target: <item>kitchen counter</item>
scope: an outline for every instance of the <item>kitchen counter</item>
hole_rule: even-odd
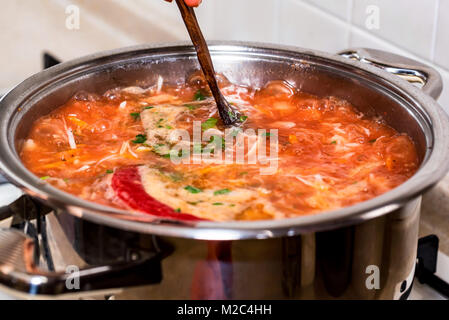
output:
[[[435,187],[424,195],[422,205],[420,228],[420,237],[432,234],[434,234],[438,236],[440,240],[440,251],[449,256],[449,175]]]

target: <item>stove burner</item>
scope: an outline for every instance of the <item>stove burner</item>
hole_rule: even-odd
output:
[[[61,270],[56,270],[53,258],[54,253],[51,249],[58,245],[59,238],[50,240],[47,231],[51,233],[52,229],[48,224],[49,215],[54,210],[28,196],[23,196],[7,207],[7,212],[2,218],[12,218],[11,229],[0,229],[0,239],[10,241],[0,241],[0,263],[9,267],[0,271],[0,283],[9,287],[31,294],[57,295],[71,293],[70,288],[59,285],[67,282],[68,273]],[[171,253],[170,248],[164,248],[160,250],[152,250],[155,248],[141,248],[133,242],[138,235],[97,225],[79,219],[80,233],[74,236],[90,239],[90,243],[97,244],[81,249],[89,259],[85,259],[80,267],[79,276],[81,286],[77,291],[81,296],[87,292],[103,291],[112,291],[117,288],[147,285],[160,283],[162,279],[161,260]],[[28,282],[35,275],[47,278],[38,285]],[[110,233],[120,233],[114,238],[121,238],[121,243],[112,243]],[[64,269],[67,262],[59,261],[64,263]],[[32,268],[23,268],[24,265]]]
[[[54,56],[47,52],[44,52],[43,57],[43,68],[46,69],[52,67],[61,63],[61,61],[54,57]]]
[[[439,238],[435,235],[429,235],[429,236],[419,239],[418,246],[417,264],[416,271],[415,275],[421,283],[429,286],[435,290],[448,298],[449,298],[449,284],[442,280],[435,274],[437,270],[437,262],[439,243]]]

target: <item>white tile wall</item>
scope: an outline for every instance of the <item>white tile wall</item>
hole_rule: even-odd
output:
[[[214,19],[215,30],[214,39],[246,40],[251,39],[254,41],[267,42],[275,42],[277,37],[276,30],[276,25],[277,21],[275,13],[276,7],[276,0],[230,0],[224,1],[218,0],[204,0],[214,3],[215,14]]]
[[[243,40],[281,43],[333,52],[356,46],[374,47],[408,56],[435,66],[444,78],[445,90],[439,102],[449,111],[449,0],[204,0],[197,13],[207,39]],[[188,38],[175,5],[161,0],[3,0],[0,15],[0,41],[4,44],[0,53],[0,61],[4,61],[0,78],[0,89],[8,87],[40,69],[40,52],[44,49],[50,50],[65,60],[96,51],[133,44],[160,41],[170,41]],[[64,8],[70,4],[80,5],[82,25],[80,31],[69,31],[64,28],[65,15]],[[370,30],[365,26],[369,15],[366,8],[373,5],[379,8],[379,29]]]
[[[315,5],[321,9],[332,14],[334,14],[339,17],[345,20],[350,19],[350,18],[352,14],[351,12],[352,8],[352,0],[306,0],[304,1],[314,5]]]
[[[436,37],[435,56],[435,62],[449,70],[449,0],[440,0],[439,6],[439,10],[437,19],[438,21]]]
[[[211,0],[204,0],[202,11],[207,11],[207,6],[211,6],[208,15],[216,18],[210,27],[215,31],[210,37],[216,39],[242,39],[247,40],[272,39],[272,33],[267,31],[267,25],[272,26],[278,35],[272,42],[294,45],[332,52],[336,52],[345,48],[361,46],[372,47],[404,55],[434,66],[442,74],[445,85],[445,89],[439,101],[449,113],[449,0],[276,0],[274,10],[271,2],[267,7],[274,12],[274,21],[267,21],[255,28],[254,23],[260,23],[255,15],[257,11],[251,5],[235,6],[235,1]],[[379,10],[379,29],[367,29],[366,22],[371,14],[366,12],[369,6],[376,6]],[[239,22],[239,28],[228,28],[226,24],[221,24],[217,22],[226,19],[224,12],[238,12]],[[252,0],[245,0],[244,3],[252,3]],[[264,12],[264,18],[270,15]],[[233,20],[231,13],[229,21]],[[220,9],[216,6],[220,2]]]
[[[369,15],[365,12],[369,6],[377,6],[379,9],[379,29],[372,29],[372,34],[379,37],[386,39],[394,43],[400,47],[412,52],[424,58],[431,58],[433,36],[436,22],[435,17],[436,8],[438,0],[355,0],[354,3],[352,19],[354,24],[364,29]]]
[[[279,16],[281,17],[279,25],[279,42],[283,44],[295,45],[302,47],[326,51],[335,52],[341,51],[345,48],[348,37],[349,30],[345,22],[327,14],[321,10],[311,5],[307,5],[296,0],[282,0],[280,4]],[[332,35],[332,37],[321,35]]]

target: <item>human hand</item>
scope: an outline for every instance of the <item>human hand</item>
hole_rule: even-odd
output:
[[[200,5],[202,1],[203,0],[184,0],[187,5],[191,7],[196,7]],[[172,2],[172,0],[166,0],[164,1]]]

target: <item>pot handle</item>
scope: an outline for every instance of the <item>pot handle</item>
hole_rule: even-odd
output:
[[[125,282],[127,286],[137,286],[153,284],[157,284],[162,281],[161,260],[161,254],[149,253],[144,257],[132,262],[126,262],[110,265],[90,267],[78,270],[75,266],[69,267],[66,272],[49,272],[40,270],[34,263],[34,241],[23,233],[12,229],[0,229],[0,284],[12,290],[14,295],[26,294],[26,298],[37,296],[53,296],[64,295],[76,296],[88,292],[92,294],[98,292],[110,293],[112,289],[122,288]]]
[[[10,203],[15,201],[21,197],[23,193],[22,191],[11,184],[0,174],[0,192],[3,196],[3,201],[5,197],[6,199],[6,203],[2,202],[0,202],[0,221],[1,221],[10,217],[12,213],[11,212],[9,207]]]
[[[431,67],[415,60],[391,53],[375,49],[365,48],[355,48],[343,51],[338,54],[344,57],[355,60],[378,67],[392,74],[396,75],[413,84],[422,85],[422,90],[427,94],[437,100],[443,89],[443,83],[442,78],[438,71]]]

